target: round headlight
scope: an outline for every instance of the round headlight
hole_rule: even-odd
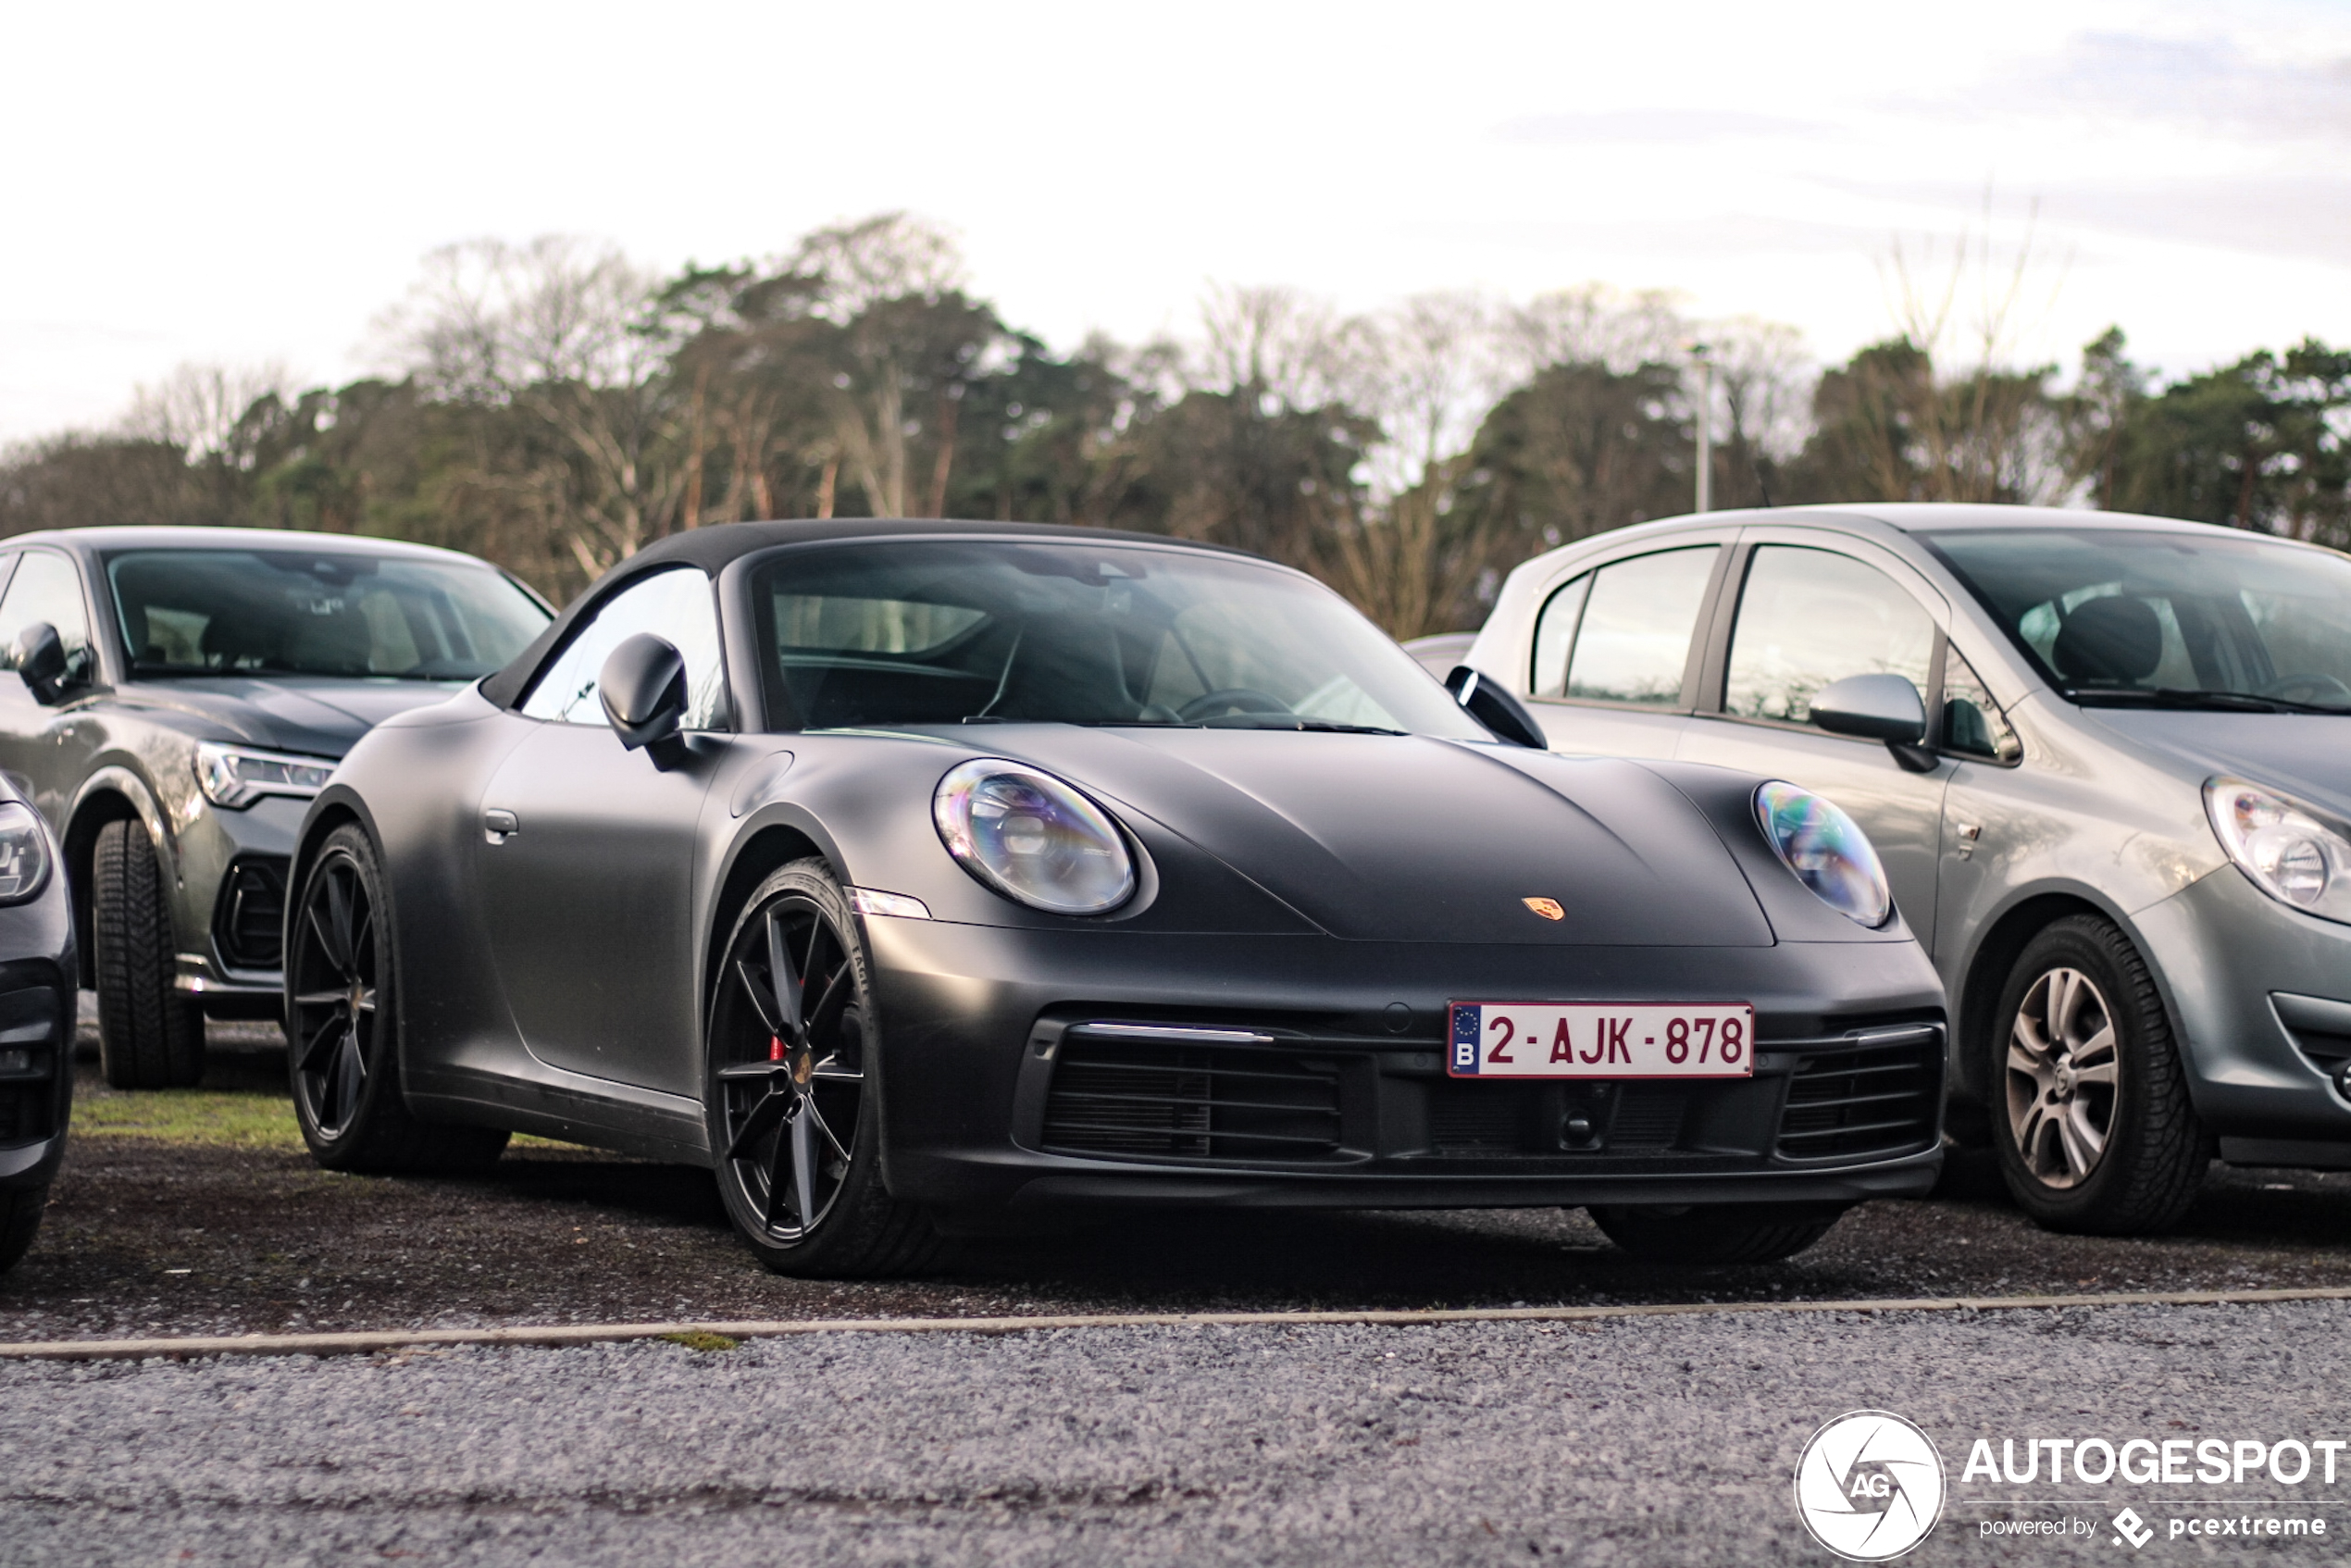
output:
[[[2207,783],[2205,794],[2208,815],[2220,842],[2234,863],[2270,897],[2330,920],[2351,920],[2351,839],[2314,811],[2272,791],[2238,779],[2217,778]]]
[[[1759,787],[1754,803],[1759,824],[1778,857],[1803,884],[1825,902],[1857,923],[1872,929],[1884,926],[1893,912],[1890,890],[1875,850],[1857,823],[1840,808],[1825,799],[1785,781],[1771,781]]]
[[[18,802],[0,802],[0,905],[21,903],[37,895],[45,885],[51,868],[46,832],[36,814],[29,806]]]
[[[976,759],[960,765],[942,778],[934,795],[934,821],[951,854],[982,883],[1011,899],[1039,910],[1064,915],[1098,915],[1118,907],[1131,897],[1137,885],[1133,858],[1118,828],[1103,810],[1064,780],[1023,765],[1000,759]]]

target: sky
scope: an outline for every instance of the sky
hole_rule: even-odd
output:
[[[2011,319],[2014,356],[2060,361],[2110,323],[2124,327],[2139,357],[2180,374],[2307,336],[2351,338],[2351,0],[2183,5],[1987,0],[1967,6],[1421,3],[951,4],[522,4],[44,6],[0,9],[0,443],[107,423],[178,364],[281,365],[302,384],[340,381],[384,365],[379,319],[435,246],[477,237],[588,236],[661,269],[782,253],[806,230],[889,209],[917,212],[960,237],[972,286],[1011,322],[1067,348],[1096,329],[1130,341],[1190,331],[1212,284],[1284,284],[1362,310],[1422,291],[1475,289],[1515,297],[1590,281],[1674,291],[1697,316],[1786,321],[1825,362],[1891,331],[1900,300],[1897,254],[1931,295],[1963,236],[2030,261]]]

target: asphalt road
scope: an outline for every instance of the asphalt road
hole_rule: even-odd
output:
[[[2308,1438],[2345,1433],[2351,1309],[2331,1303],[2246,1308],[2133,1308],[1872,1317],[1751,1313],[1550,1325],[1087,1329],[1002,1335],[849,1335],[762,1341],[706,1353],[662,1342],[556,1350],[462,1350],[361,1359],[0,1365],[0,1561],[8,1563],[1827,1563],[1798,1523],[1790,1485],[1800,1450],[1819,1423],[1859,1406],[1885,1407],[1916,1421],[1940,1448],[1952,1487],[1940,1527],[1906,1562],[2333,1562],[2351,1525],[2351,1481],[2171,1487],[2011,1486],[1960,1478],[1973,1437]],[[2168,1522],[2325,1518],[2326,1540],[2171,1539]],[[1991,1539],[1986,1522],[2078,1519],[2096,1534]],[[2142,1551],[2119,1546],[2108,1522],[2126,1502],[2158,1532]]]

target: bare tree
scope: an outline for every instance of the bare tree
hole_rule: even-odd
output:
[[[295,382],[281,362],[272,361],[245,367],[192,363],[181,364],[158,383],[139,383],[121,424],[122,433],[135,440],[156,442],[180,448],[190,463],[215,457],[238,467],[251,464],[250,443],[239,441],[239,431],[256,404],[274,394],[280,402],[291,402]]]

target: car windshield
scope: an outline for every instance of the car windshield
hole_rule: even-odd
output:
[[[1204,552],[1095,543],[897,541],[794,551],[762,566],[753,583],[773,704],[814,729],[1001,721],[1405,732],[1482,740],[1486,734],[1412,658],[1334,593],[1279,567]]]
[[[141,678],[233,674],[460,680],[478,678],[508,664],[547,625],[549,615],[525,591],[486,566],[350,552],[209,548],[122,552],[108,558],[107,568],[131,671]]]
[[[2220,530],[2196,533],[2060,528],[1935,531],[1923,538],[2061,691],[2077,703],[2266,711],[2351,712],[2351,557]]]

